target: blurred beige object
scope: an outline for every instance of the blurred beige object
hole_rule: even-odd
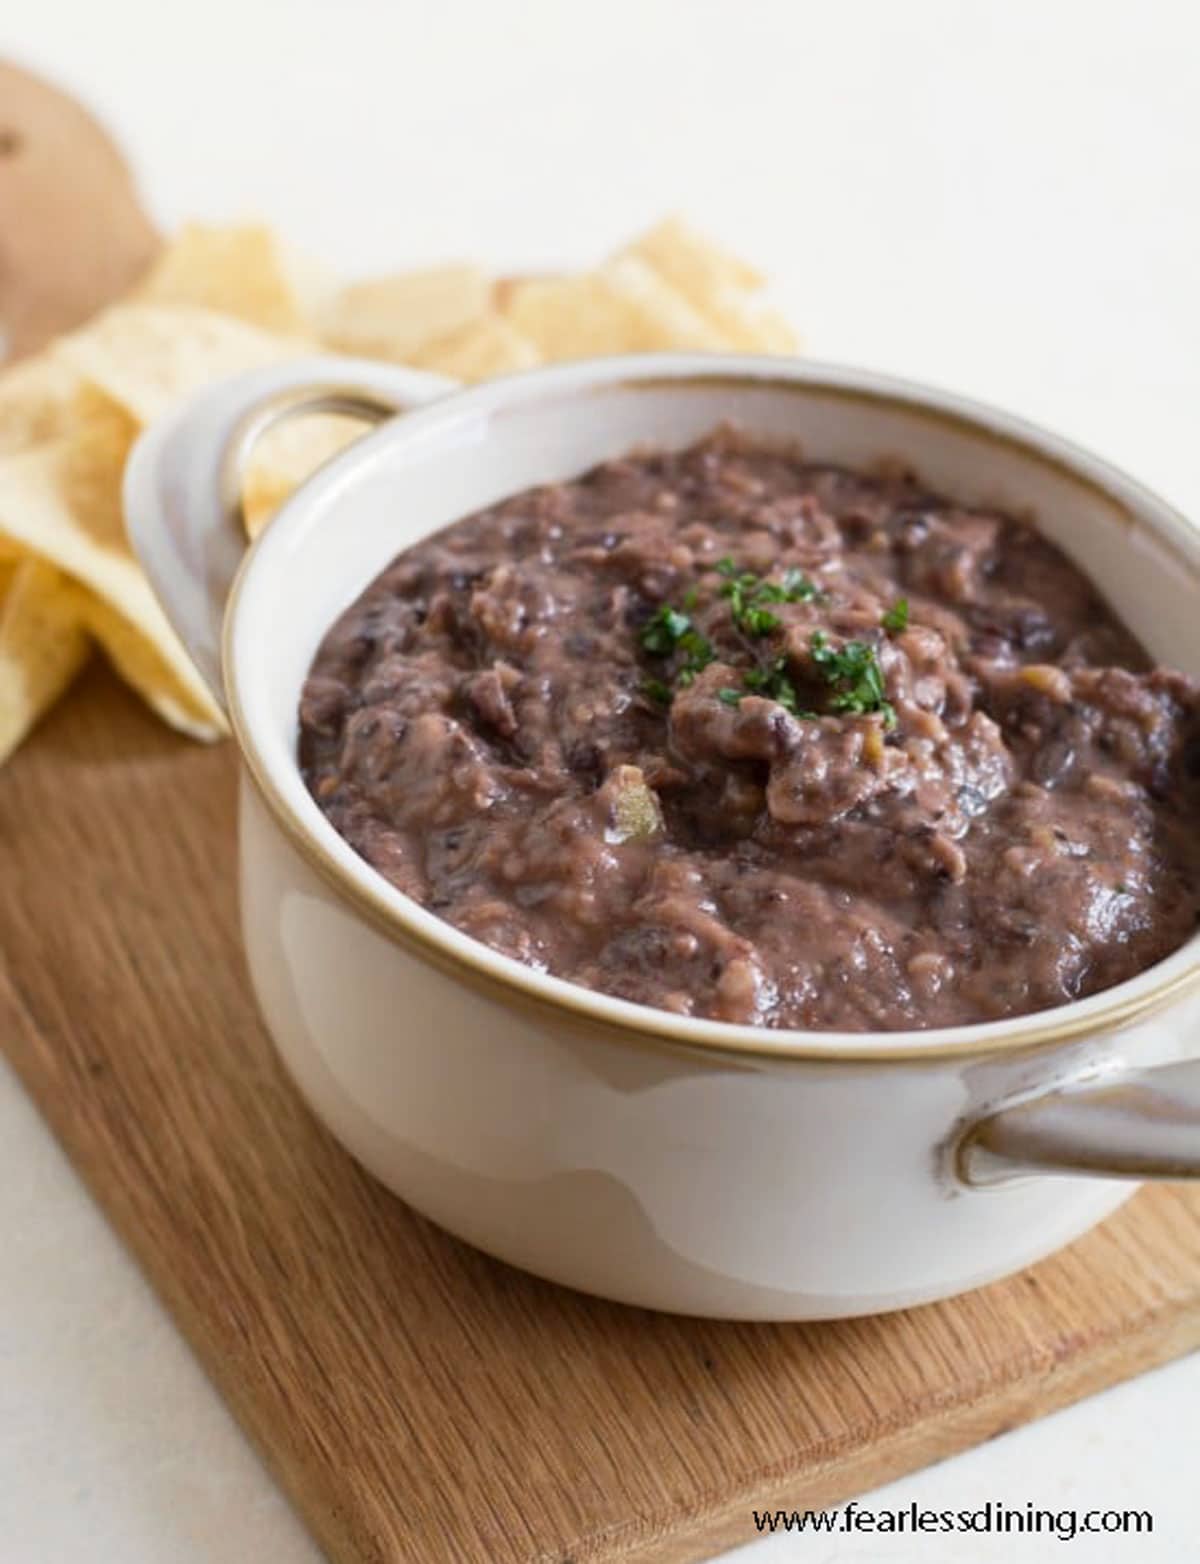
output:
[[[80,104],[26,71],[0,61],[0,321],[9,358],[33,352],[54,335],[81,322],[130,287],[145,273],[158,247],[158,236],[142,209],[129,170],[110,138]]]

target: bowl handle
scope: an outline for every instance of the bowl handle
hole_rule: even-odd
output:
[[[1088,1085],[1049,1092],[1004,1108],[971,1125],[958,1147],[958,1172],[968,1185],[989,1185],[1029,1173],[1083,1175],[1136,1180],[1200,1179],[1200,1061],[1193,1060],[1125,1072]]]
[[[225,602],[235,574],[248,546],[242,520],[242,480],[250,453],[267,428],[308,412],[336,412],[378,423],[455,389],[457,383],[440,376],[375,361],[322,356],[262,368],[210,386],[141,435],[124,470],[124,504],[129,538],[165,612],[220,707],[225,708],[220,649]]]

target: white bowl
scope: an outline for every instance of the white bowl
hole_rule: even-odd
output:
[[[434,377],[375,363],[325,357],[254,373],[208,391],[141,439],[126,474],[126,504],[135,546],[172,622],[229,711],[241,753],[241,893],[245,949],[259,1005],[287,1067],[314,1110],[369,1170],[427,1216],[479,1247],[538,1274],[619,1300],[702,1315],[780,1320],[853,1315],[939,1298],[1017,1269],[1075,1237],[1126,1200],[1139,1178],[1200,1176],[1200,1063],[1180,1061],[1200,1012],[1197,940],[1131,981],[1057,1010],[953,1030],[850,1034],[763,1030],[657,1012],[538,973],[479,944],[407,899],[353,852],[308,795],[296,762],[297,708],[305,672],[328,625],[399,550],[454,519],[526,486],[567,477],[636,445],[682,446],[730,418],[754,434],[799,440],[810,457],[855,465],[898,455],[932,485],[965,500],[1023,511],[1083,566],[1156,657],[1200,675],[1200,540],[1177,513],[1110,466],[1023,422],[951,396],[857,371],[786,359],[653,355],[555,367],[461,392]],[[377,415],[416,404],[338,457],[298,491],[244,559],[234,500],[239,463],[263,426],[299,408],[336,407]]]

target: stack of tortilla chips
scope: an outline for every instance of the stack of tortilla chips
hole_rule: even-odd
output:
[[[787,324],[760,303],[761,277],[743,262],[713,247],[676,220],[667,220],[587,274],[501,281],[466,263],[340,286],[296,257],[266,227],[188,227],[164,253],[134,294],[40,354],[0,372],[0,762],[7,758],[99,646],[122,677],[172,726],[196,738],[213,739],[224,730],[224,721],[167,622],[126,541],[120,481],[130,448],[142,429],[190,394],[216,379],[323,348],[414,365],[470,382],[554,361],[602,354],[662,350],[793,352],[797,342]],[[362,431],[349,419],[322,415],[279,427],[267,437],[247,478],[244,509],[252,536],[304,478]]]

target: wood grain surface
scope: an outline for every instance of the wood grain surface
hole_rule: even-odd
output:
[[[0,776],[0,1039],[41,1109],[330,1557],[342,1564],[585,1564],[613,1560],[692,1561],[754,1536],[752,1507],[823,1506],[951,1453],[1200,1344],[1200,1189],[1146,1191],[1100,1230],[1028,1273],[943,1305],[857,1322],[785,1327],[707,1324],[610,1305],[523,1276],[440,1233],[363,1174],[311,1117],[279,1069],[246,985],[235,920],[234,761],[228,745],[204,751],[166,733],[98,666]]]

